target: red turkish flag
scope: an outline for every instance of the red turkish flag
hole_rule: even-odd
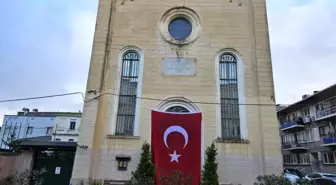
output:
[[[192,180],[192,185],[199,185],[201,180],[201,125],[202,117],[201,113],[172,113],[152,111],[151,145],[153,157],[153,161],[156,167],[156,184],[161,185],[160,178],[163,175],[162,172],[167,173],[171,173],[175,171],[181,172],[184,177],[191,176]]]

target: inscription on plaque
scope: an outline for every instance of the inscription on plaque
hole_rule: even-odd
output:
[[[164,58],[163,57],[161,66],[162,72],[163,75],[167,75],[184,76],[195,76],[196,74],[196,59],[192,58]]]

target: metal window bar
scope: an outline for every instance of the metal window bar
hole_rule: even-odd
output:
[[[169,108],[165,111],[168,112],[183,113],[187,113],[191,112],[187,109],[181,106],[174,106]]]
[[[221,112],[222,138],[230,140],[235,139],[240,139],[241,134],[240,131],[239,105],[238,92],[237,66],[237,61],[236,57],[229,53],[225,53],[220,57],[219,66],[220,90]]]
[[[140,57],[139,54],[133,51],[128,51],[123,57],[122,66],[122,70],[120,88],[117,116],[115,135],[122,135],[131,136],[133,135],[134,127],[135,116],[136,102],[137,90],[138,82]]]

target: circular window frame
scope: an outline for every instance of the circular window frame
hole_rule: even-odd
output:
[[[176,18],[171,20],[168,25],[168,31],[170,35],[174,38],[178,40],[184,40],[190,36],[191,35],[193,26],[192,25],[189,20],[183,17],[178,17]],[[180,31],[184,32],[183,34],[179,34],[180,33],[172,30],[175,28],[177,28],[178,27],[182,27],[177,30]],[[184,23],[180,22],[182,21],[184,21]],[[178,26],[179,22],[180,24]],[[181,24],[185,24],[183,25],[181,25]],[[181,38],[176,38],[179,37]],[[175,33],[179,33],[177,34]]]
[[[201,30],[201,20],[199,16],[196,12],[189,8],[185,7],[175,7],[166,11],[161,18],[161,19],[159,23],[159,29],[162,36],[165,40],[173,44],[182,45],[188,44],[194,41],[199,37]],[[182,40],[178,40],[171,36],[168,29],[170,24],[172,20],[176,19],[178,18],[183,18],[187,20],[188,20],[192,27],[192,30],[189,36]]]

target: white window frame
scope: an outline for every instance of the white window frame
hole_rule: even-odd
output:
[[[215,73],[216,91],[216,103],[217,101],[216,110],[216,138],[221,138],[222,136],[221,129],[222,131],[221,118],[221,107],[220,102],[221,104],[220,93],[220,89],[219,68],[219,64],[221,55],[225,53],[229,53],[236,57],[237,61],[237,70],[238,92],[238,97],[239,107],[240,129],[240,135],[241,139],[248,139],[247,119],[245,95],[245,65],[242,56],[234,49],[229,48],[227,49],[223,49],[218,52],[215,56]]]
[[[299,154],[300,164],[310,164],[310,160],[309,155],[308,153],[301,153]],[[305,162],[302,162],[303,161]]]
[[[297,155],[295,154],[286,154],[285,156],[284,154],[284,159],[283,160],[284,164],[298,164],[298,162]]]
[[[298,162],[297,155],[295,154],[290,154],[291,157],[293,161],[292,165],[293,164],[298,164]]]
[[[314,142],[314,136],[313,129],[309,129],[307,130],[306,131],[306,141],[309,142]]]
[[[293,144],[291,143],[295,143],[295,138],[294,134],[289,134],[282,136],[283,138],[283,142],[285,142],[288,143],[286,142]]]
[[[121,93],[120,92],[121,77],[122,69],[123,56],[128,52],[130,51],[134,51],[138,53],[140,58],[138,82],[137,93],[137,97],[142,97],[141,96],[142,92],[143,77],[144,63],[144,53],[139,47],[135,46],[127,46],[120,50],[120,51],[118,55],[116,63],[117,63],[117,69],[115,82],[116,82],[112,91],[112,93],[117,94]],[[113,105],[111,117],[113,117],[109,119],[113,122],[110,125],[110,129],[111,136],[115,134],[117,115],[118,110],[119,98],[118,96],[114,96],[113,99]],[[134,125],[133,136],[139,136],[140,112],[141,105],[142,101],[140,98],[137,98],[136,102],[135,115]]]
[[[329,151],[331,152],[324,152],[323,155],[323,160],[324,164],[336,164],[336,152],[335,152]],[[334,162],[335,163],[330,163],[329,155],[327,154],[332,153],[333,154]],[[325,159],[325,155],[327,155],[327,162]]]
[[[188,99],[184,97],[169,97],[165,99],[163,100],[165,101],[160,102],[156,107],[157,110],[161,111],[165,111],[171,107],[175,106],[179,106],[183,107],[187,109],[192,113],[194,113],[201,112],[199,108],[193,102]]]
[[[298,132],[297,135],[298,143],[306,143],[307,141],[306,131],[300,131],[302,132]]]

